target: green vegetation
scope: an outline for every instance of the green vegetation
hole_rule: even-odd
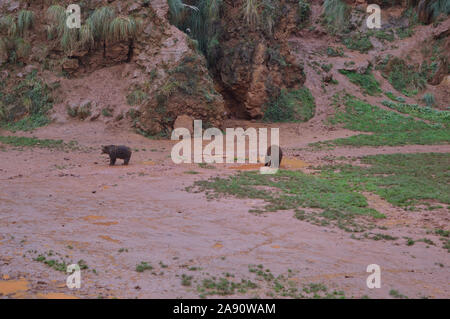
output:
[[[423,200],[434,200],[441,203],[450,204],[450,195],[448,191],[448,185],[450,181],[447,171],[450,164],[450,154],[446,153],[421,153],[419,154],[397,154],[368,156],[364,157],[360,160],[364,167],[359,166],[343,165],[328,166],[322,167],[322,176],[332,179],[340,179],[351,181],[357,185],[358,189],[378,194],[382,198],[396,206],[407,208],[420,204]]]
[[[363,88],[364,92],[370,95],[377,95],[382,92],[380,88],[380,86],[378,82],[370,71],[369,69],[363,74],[361,74],[355,71],[339,70],[340,73],[346,75],[347,78],[353,83],[358,85]]]
[[[450,14],[450,2],[447,0],[436,0],[427,4],[429,5],[432,14],[434,19],[435,18],[436,18],[441,14],[447,15]]]
[[[127,101],[130,106],[133,106],[138,105],[145,101],[147,99],[148,95],[143,91],[139,89],[135,89],[137,90],[133,90],[127,97]]]
[[[348,49],[358,51],[362,53],[366,53],[373,48],[373,46],[368,35],[364,33],[353,33],[355,34],[344,37],[342,41],[343,43]]]
[[[138,36],[138,32],[140,28],[140,23],[130,16],[120,16],[116,17],[114,9],[107,6],[96,9],[85,21],[80,29],[74,28],[69,28],[66,23],[66,19],[67,15],[64,7],[57,5],[51,5],[47,11],[47,19],[49,24],[47,27],[47,35],[50,40],[58,39],[63,50],[69,53],[79,49],[90,49],[95,47],[99,43],[103,44],[104,50],[106,50],[106,41],[117,42],[123,41],[130,42]]]
[[[315,102],[313,97],[308,88],[304,87],[304,88],[289,91],[285,89],[281,90],[280,95],[275,99],[269,102],[264,111],[264,120],[272,122],[305,122],[311,119],[315,113]]]
[[[242,279],[241,282],[236,282],[232,281],[225,277],[221,278],[211,277],[213,278],[209,278],[203,279],[202,283],[197,287],[197,291],[203,296],[210,295],[220,295],[218,296],[235,295],[236,291],[242,294],[247,293],[247,290],[257,288],[258,286],[250,280],[246,280]]]
[[[188,287],[192,285],[192,282],[193,276],[185,275],[187,274],[182,274],[181,283],[184,286],[188,286]]]
[[[136,265],[136,269],[135,267],[136,272],[143,272],[147,270],[151,270],[154,268],[147,262],[141,262],[140,264]]]
[[[383,30],[379,30],[374,32],[374,36],[378,39],[383,41],[387,41],[392,42],[395,40],[394,34],[391,30],[387,31]]]
[[[389,295],[395,298],[402,299],[408,299],[408,297],[398,292],[397,290],[391,289],[389,293]]]
[[[405,27],[403,28],[398,28],[396,31],[397,36],[401,39],[404,39],[410,37],[414,34],[414,29],[413,31],[412,27]]]
[[[65,143],[61,140],[41,139],[25,137],[11,136],[0,136],[0,143],[6,144],[21,148],[22,147],[33,147],[55,149],[78,149],[78,144],[74,141],[67,143]]]
[[[56,253],[51,250],[49,251],[38,255],[38,256],[32,259],[35,261],[40,262],[57,271],[64,272],[64,274],[67,270],[67,267],[72,264],[74,264],[74,262],[64,260],[59,253]],[[87,264],[84,260],[80,260],[76,263],[80,268],[80,270],[85,270],[89,268]],[[69,256],[65,256],[66,258]]]
[[[67,112],[70,117],[77,118],[81,120],[85,120],[86,119],[90,116],[92,115],[91,108],[91,104],[90,102],[82,105],[76,106],[67,106]]]
[[[448,128],[450,125],[450,111],[444,111],[439,110],[429,107],[422,107],[416,104],[396,103],[389,101],[383,101],[382,104],[392,109],[399,111],[399,112],[427,120],[432,122],[444,124]]]
[[[18,32],[16,20],[14,16],[12,15],[7,15],[0,18],[0,31],[9,37],[14,38],[17,34]]]
[[[415,120],[411,117],[406,117],[392,111],[388,111],[361,101],[350,95],[347,95],[343,98],[344,110],[339,110],[332,118],[328,119],[329,123],[334,125],[339,124],[351,130],[375,133],[370,135],[366,134],[357,135],[347,138],[342,138],[331,141],[309,144],[314,147],[339,145],[356,146],[377,146],[386,145],[390,146],[418,144],[424,145],[431,144],[441,144],[450,142],[450,132],[442,124],[436,123],[427,123]]]
[[[323,5],[324,9],[324,21],[332,33],[333,32],[338,32],[346,29],[348,23],[349,9],[345,2],[341,0],[325,0]]]
[[[26,30],[28,30],[32,28],[34,24],[34,14],[32,11],[26,10],[21,10],[18,15],[18,21],[17,26],[19,34],[23,35],[24,34]]]
[[[51,95],[51,90],[41,79],[37,78],[36,73],[32,72],[23,80],[19,82],[17,86],[8,89],[3,85],[0,84],[0,125],[9,130],[16,131],[16,130],[29,131],[45,125],[49,124],[50,120],[47,115],[48,111],[53,107],[53,99]],[[21,119],[17,121],[18,117]]]
[[[298,23],[300,27],[303,27],[309,19],[311,15],[311,7],[309,2],[307,1],[309,0],[298,0],[298,6],[297,11],[298,19]]]
[[[319,299],[324,298],[328,299],[345,298],[344,292],[340,291],[335,291],[330,292],[324,284],[320,283],[311,283],[303,285],[303,288],[298,287],[298,284],[293,279],[297,272],[289,269],[287,274],[282,274],[275,276],[270,269],[265,269],[263,265],[249,265],[249,272],[256,275],[255,281],[259,283],[258,287],[264,285],[267,291],[266,295],[271,298],[287,297],[296,299],[303,298],[310,298]]]
[[[0,55],[8,58],[7,62],[14,64],[23,62],[24,59],[28,57],[31,50],[31,46],[30,43],[21,37],[25,35],[25,31],[33,27],[34,14],[30,11],[21,10],[19,16],[17,23],[14,15],[7,15],[0,18]]]
[[[137,37],[138,25],[135,20],[131,17],[125,17],[119,16],[110,22],[109,39],[116,42],[125,41],[130,41]]]
[[[217,198],[222,195],[229,195],[238,198],[251,198],[264,200],[267,205],[251,210],[255,212],[270,212],[282,210],[294,210],[297,219],[323,226],[336,226],[348,232],[362,232],[373,228],[374,219],[385,218],[383,214],[369,207],[366,199],[360,192],[368,192],[376,194],[393,205],[407,209],[413,209],[425,201],[431,200],[445,204],[450,204],[450,195],[447,190],[450,180],[446,170],[450,164],[450,154],[440,153],[423,153],[419,154],[399,154],[367,156],[360,159],[362,166],[354,166],[347,164],[330,165],[319,167],[320,173],[311,175],[296,171],[280,171],[274,175],[263,175],[256,172],[244,172],[225,178],[216,177],[205,181],[197,181],[189,190],[205,191],[209,199]],[[365,238],[376,240],[395,240],[398,239],[387,234],[374,233],[365,233]]]
[[[433,94],[431,93],[427,93],[423,95],[422,100],[425,104],[427,107],[431,107],[435,105],[435,98]]]
[[[397,57],[388,56],[380,63],[379,67],[382,71],[382,75],[388,80],[395,89],[401,92],[407,96],[409,96],[417,94],[417,91],[425,88],[427,81],[427,70],[419,71],[415,66],[406,64],[403,60]]]
[[[404,103],[405,101],[405,99],[404,98],[399,96],[395,96],[392,92],[384,92],[386,96],[390,99],[395,102],[399,102]]]
[[[439,229],[435,229],[433,233],[434,234],[440,236],[440,241],[442,241],[442,248],[446,249],[450,254],[450,238],[449,240],[450,235],[450,231],[448,230]]]
[[[222,0],[197,0],[191,5],[184,4],[181,0],[168,0],[170,12],[170,17],[171,23],[175,25],[182,31],[191,30],[190,36],[192,36],[197,42],[198,48],[206,57],[210,65],[216,63],[218,53],[219,55],[220,44],[218,40],[220,36],[220,16],[219,16],[222,4]],[[253,12],[254,5],[256,5],[256,0],[248,6],[249,21],[255,19],[255,12]]]
[[[343,52],[342,48],[338,48],[328,47],[327,48],[326,52],[328,56],[333,57],[344,56],[344,52]]]
[[[367,217],[376,218],[383,218],[384,216],[375,210],[368,207],[366,198],[362,195],[355,191],[349,180],[309,175],[298,171],[280,171],[274,175],[263,175],[256,172],[243,172],[227,178],[216,177],[206,181],[196,181],[193,188],[202,191],[207,191],[207,195],[212,198],[222,195],[230,195],[240,198],[247,198],[262,199],[267,203],[264,207],[252,210],[256,212],[269,212],[292,209],[296,211],[296,218],[320,225],[334,225],[347,231],[362,231],[367,228],[364,221]],[[309,208],[313,210],[307,213],[300,208]]]

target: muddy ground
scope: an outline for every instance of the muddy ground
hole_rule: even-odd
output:
[[[114,131],[95,123],[74,122],[66,125],[52,125],[24,135],[78,142],[79,150],[57,150],[3,146],[0,155],[0,296],[4,298],[199,298],[197,287],[203,279],[228,273],[233,280],[250,279],[259,283],[249,271],[249,265],[263,265],[275,275],[288,274],[297,287],[312,283],[321,283],[331,290],[344,291],[346,298],[392,298],[392,289],[409,298],[449,298],[450,255],[442,247],[418,243],[412,246],[388,241],[356,240],[340,229],[317,226],[293,218],[293,210],[260,215],[249,213],[249,209],[259,205],[258,201],[227,198],[208,201],[204,193],[192,193],[184,189],[195,181],[235,173],[237,166],[216,164],[214,169],[200,167],[196,164],[174,165],[169,156],[174,142],[148,139],[131,132]],[[353,135],[358,133],[344,130],[325,131],[312,128],[307,124],[281,125],[281,143],[286,151],[285,169],[299,169],[308,172],[308,165],[319,163],[330,151],[301,151],[308,143]],[[383,221],[392,235],[416,237],[425,235],[424,224],[443,227],[448,224],[448,212],[444,209],[431,213],[424,211],[406,212],[389,204],[376,196],[368,194],[369,205],[388,215]],[[82,284],[79,290],[69,290],[65,284],[67,275],[36,260],[40,254],[50,253],[56,258],[69,262],[83,261],[89,268],[82,270]],[[450,145],[438,146],[419,146],[348,149],[336,148],[332,153],[338,156],[361,156],[367,154],[407,152],[450,152]],[[100,145],[109,143],[130,145],[135,151],[130,166],[108,166],[108,157],[100,154]],[[368,264],[381,265],[381,289],[367,289]],[[270,289],[262,287],[227,297],[271,297]],[[145,261],[154,266],[150,271],[136,272],[136,266]],[[259,123],[240,123],[258,127]],[[192,275],[189,284],[182,280]],[[426,237],[439,242],[432,234]]]

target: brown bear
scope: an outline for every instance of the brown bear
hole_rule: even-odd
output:
[[[276,151],[278,148],[278,156],[279,158],[278,165],[276,165],[276,161],[275,160],[273,164],[274,164],[276,168],[278,168],[280,167],[283,155],[282,148],[277,145],[271,145],[267,150],[267,154],[265,162],[265,166],[272,166],[272,157],[271,159],[272,154],[272,150],[274,150],[274,157],[276,153]]]
[[[116,160],[117,158],[125,160],[124,161],[124,165],[128,165],[129,162],[131,157],[132,153],[131,149],[129,147],[125,146],[107,145],[109,146],[102,146],[102,154],[108,154],[110,158],[110,164],[111,166],[115,165]]]

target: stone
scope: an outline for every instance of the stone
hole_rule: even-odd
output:
[[[70,73],[75,72],[79,67],[79,63],[77,59],[66,59],[62,65],[62,69],[67,72]]]
[[[447,86],[449,89],[450,87],[450,75],[446,75],[441,82],[440,85]]]
[[[187,115],[182,115],[178,116],[174,124],[173,130],[174,128],[174,130],[178,128],[184,128],[188,129],[191,135],[192,135],[194,131],[193,124],[194,121],[193,118]]]

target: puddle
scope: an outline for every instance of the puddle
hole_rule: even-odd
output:
[[[229,169],[240,170],[260,170],[258,169],[264,166],[264,164],[241,164],[243,165],[229,167]]]
[[[98,237],[105,240],[116,243],[120,243],[120,241],[118,240],[112,239],[111,237],[104,235],[99,235]]]
[[[310,164],[304,161],[294,158],[283,158],[281,165],[281,169],[299,169],[304,168],[310,166]],[[262,166],[263,168],[264,164],[258,163],[256,164],[245,164],[229,167],[229,169],[240,170],[259,170]]]
[[[103,226],[109,226],[116,225],[119,223],[117,222],[98,222],[93,224]]]
[[[83,220],[88,221],[97,220],[104,219],[107,217],[101,216],[90,215],[88,216],[83,217]]]
[[[41,293],[39,293],[35,296],[40,299],[79,299],[79,298],[75,296],[69,295],[62,293],[49,293],[45,294]]]
[[[281,168],[294,169],[299,169],[304,168],[310,166],[310,164],[301,160],[293,158],[283,158]]]

